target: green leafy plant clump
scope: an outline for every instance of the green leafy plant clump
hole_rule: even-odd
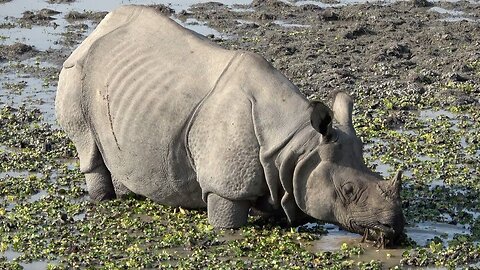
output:
[[[363,247],[356,245],[344,245],[336,252],[312,251],[309,247],[326,232],[320,227],[312,229],[302,227],[291,229],[267,224],[255,219],[250,220],[251,225],[236,232],[214,230],[209,224],[204,212],[163,206],[149,200],[132,197],[95,204],[88,201],[84,188],[83,177],[74,158],[75,150],[63,133],[42,122],[41,116],[37,111],[24,108],[4,107],[1,111],[0,120],[4,128],[0,133],[3,143],[0,153],[3,157],[0,187],[0,246],[2,251],[12,250],[21,254],[13,260],[1,259],[0,266],[9,269],[22,269],[22,263],[37,261],[47,261],[49,269],[94,268],[112,269],[133,268],[152,268],[175,269],[179,268],[256,269],[270,268],[283,269],[325,268],[334,269],[382,269],[382,262],[377,260],[367,262],[357,261],[363,253]],[[414,222],[433,220],[442,222],[446,212],[456,223],[469,225],[471,233],[467,235],[457,235],[449,246],[433,242],[427,247],[412,247],[403,253],[402,264],[415,266],[438,265],[449,267],[478,261],[478,245],[470,243],[479,239],[479,220],[472,214],[458,215],[458,208],[473,213],[478,212],[477,186],[472,182],[460,181],[458,170],[453,170],[451,182],[432,188],[427,182],[419,181],[432,173],[430,169],[440,158],[435,151],[418,147],[418,153],[432,158],[413,157],[407,152],[396,159],[384,158],[391,151],[399,151],[436,140],[437,144],[446,144],[460,153],[454,154],[438,149],[446,163],[449,158],[464,156],[456,164],[457,168],[470,159],[465,152],[470,150],[468,145],[454,147],[463,137],[467,143],[475,143],[476,138],[473,132],[467,132],[442,138],[437,129],[454,129],[450,119],[439,117],[433,124],[431,119],[416,119],[412,116],[410,128],[420,134],[436,134],[432,136],[414,136],[387,128],[372,129],[372,134],[363,134],[364,138],[382,138],[383,147],[374,145],[367,150],[371,156],[370,160],[380,159],[393,167],[404,163],[413,173],[406,180],[403,191],[407,220]],[[478,128],[468,117],[454,124]],[[361,125],[362,117],[356,124]],[[448,174],[437,176],[445,178]]]
[[[0,266],[7,269],[22,269],[22,264],[38,261],[46,261],[49,269],[93,268],[113,269],[152,268],[174,269],[183,268],[242,269],[294,269],[317,268],[340,269],[383,269],[382,261],[375,260],[364,262],[357,259],[364,253],[360,245],[344,245],[335,252],[316,250],[309,248],[326,232],[320,228],[312,231],[301,227],[296,230],[263,223],[253,218],[249,226],[235,232],[214,230],[208,223],[204,212],[162,206],[149,200],[132,197],[95,204],[88,201],[83,178],[78,168],[75,149],[64,133],[43,122],[39,111],[22,107],[16,108],[5,106],[0,111],[0,138],[2,142],[0,149],[0,247],[2,252],[13,251],[20,254],[12,260],[0,259]],[[391,173],[400,166],[407,172],[402,193],[405,213],[409,224],[425,221],[444,222],[468,226],[469,233],[457,236],[449,244],[443,239],[425,247],[417,246],[411,241],[398,264],[417,266],[439,265],[448,268],[478,262],[478,245],[471,243],[480,239],[479,201],[478,164],[479,135],[478,113],[468,107],[452,107],[447,111],[428,109],[428,102],[419,105],[419,111],[409,111],[401,116],[401,127],[393,126],[387,119],[398,112],[398,105],[387,105],[370,116],[358,113],[366,110],[372,103],[365,101],[357,104],[355,123],[360,136],[367,142],[367,162],[374,165],[379,160],[391,168],[383,173]],[[431,180],[441,181],[440,185],[432,186]],[[405,104],[413,101],[402,99]]]

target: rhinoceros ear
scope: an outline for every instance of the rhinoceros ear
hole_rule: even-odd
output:
[[[314,129],[318,131],[323,137],[323,141],[330,141],[332,137],[333,133],[332,126],[332,118],[333,114],[331,110],[323,103],[319,101],[312,101],[311,104],[312,108],[313,108],[311,116],[311,123]]]
[[[339,124],[353,129],[352,117],[353,107],[353,101],[351,97],[346,93],[342,91],[337,91],[333,93],[332,93],[334,97],[333,110],[335,119]]]

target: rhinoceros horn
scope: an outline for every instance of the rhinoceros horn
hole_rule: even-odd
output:
[[[389,181],[382,181],[383,189],[386,193],[387,195],[393,199],[397,199],[400,198],[401,185],[401,181],[402,171],[398,170],[394,177]]]

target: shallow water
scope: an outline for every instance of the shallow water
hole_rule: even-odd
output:
[[[132,0],[107,0],[103,1],[83,0],[78,0],[70,4],[49,4],[42,0],[30,0],[20,1],[16,0],[1,5],[0,14],[0,18],[7,17],[14,17],[18,18],[22,17],[22,13],[28,10],[33,11],[45,8],[52,9],[61,13],[53,16],[56,26],[34,26],[30,29],[24,28],[0,29],[0,35],[7,38],[1,42],[5,44],[11,44],[17,41],[23,42],[29,45],[32,45],[41,50],[45,50],[49,48],[58,48],[59,46],[55,44],[58,39],[60,34],[64,32],[65,26],[69,24],[63,17],[70,11],[77,11],[81,12],[86,11],[110,11],[121,5],[130,4],[163,4],[172,8],[177,12],[188,9],[193,4],[203,3],[208,1],[198,1],[190,0],[170,1],[166,0],[158,1]],[[178,20],[176,21],[186,27],[204,35],[214,34],[218,36],[222,35],[217,31],[204,25],[204,23],[188,19],[185,23]],[[248,0],[224,0],[219,2],[229,5],[238,4],[243,6],[252,2]],[[93,30],[91,26],[85,35]],[[236,8],[237,12],[243,9]]]
[[[56,93],[56,87],[51,86],[41,79],[32,77],[33,75],[20,71],[15,74],[9,73],[3,75],[2,83],[0,83],[0,105],[8,105],[14,107],[18,107],[25,104],[26,105],[40,110],[46,123],[55,124],[54,102]],[[4,83],[20,83],[21,81],[26,86],[21,90],[16,90],[6,89]],[[31,61],[23,61],[19,63],[31,66]],[[0,66],[0,68],[7,66],[8,62]],[[38,68],[44,67],[43,65],[39,65]]]
[[[178,19],[174,18],[174,21],[189,29],[198,33],[200,33],[205,36],[212,35],[216,36],[214,37],[228,38],[228,36],[215,30],[215,29],[209,27],[203,22],[201,22],[193,18],[187,18],[184,22]]]
[[[40,173],[34,173],[27,171],[8,171],[4,172],[0,172],[0,178],[9,177],[7,176],[14,177],[22,177],[24,178],[30,175],[34,175],[39,178],[43,177],[44,175]]]
[[[312,242],[306,249],[313,252],[330,251],[336,251],[341,249],[342,244],[355,245],[359,245],[364,248],[364,253],[352,258],[356,262],[369,262],[372,260],[379,260],[383,262],[384,269],[388,269],[399,264],[405,249],[401,248],[392,248],[380,249],[374,246],[370,243],[361,243],[362,236],[339,229],[336,225],[328,224],[323,225],[329,233],[324,235],[318,240]],[[453,225],[445,223],[433,222],[421,222],[423,223],[414,224],[405,228],[405,234],[419,245],[423,246],[429,243],[433,238],[438,237],[444,241],[444,245],[448,245],[447,241],[452,240],[455,234],[463,234],[468,233],[468,229],[460,225]],[[424,269],[444,269],[446,268],[429,267]],[[420,269],[413,267],[401,268],[404,269]]]
[[[302,28],[306,28],[310,27],[309,25],[305,25],[301,24],[290,23],[280,20],[276,20],[272,22],[280,26],[289,28],[291,27]]]
[[[428,10],[431,12],[435,12],[445,16],[441,19],[439,20],[450,22],[461,21],[465,20],[466,21],[477,21],[467,16],[471,16],[471,15],[463,11],[455,10],[450,10],[438,7],[433,7]]]
[[[449,111],[441,109],[442,110],[424,110],[419,112],[419,118],[420,120],[429,121],[434,120],[442,116],[452,119],[455,119],[457,115]]]
[[[459,225],[453,225],[445,223],[433,222],[422,222],[406,228],[406,234],[415,241],[418,245],[423,246],[429,243],[434,237],[438,237],[443,240],[444,244],[446,245],[448,240],[452,240],[455,234],[468,234],[469,230],[465,226]]]
[[[43,270],[47,269],[48,264],[53,262],[41,261],[34,261],[30,263],[20,263],[24,270]],[[16,252],[11,249],[7,249],[9,250],[5,251],[4,256],[8,259],[6,260],[12,261],[16,258],[22,255],[22,253]]]

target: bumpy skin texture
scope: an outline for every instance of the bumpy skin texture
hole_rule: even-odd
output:
[[[321,103],[309,103],[290,81],[257,54],[240,51],[230,51],[220,48],[201,36],[184,28],[150,8],[138,6],[124,6],[108,14],[98,27],[67,59],[61,72],[56,100],[56,111],[58,120],[76,146],[91,198],[95,200],[109,199],[129,191],[148,197],[162,204],[192,208],[207,208],[210,223],[218,227],[237,227],[245,225],[250,208],[266,214],[282,214],[293,223],[307,216],[339,224],[355,232],[378,221],[359,221],[359,228],[348,228],[350,214],[344,212],[353,207],[338,199],[343,191],[340,187],[357,175],[365,175],[364,179],[357,181],[360,190],[370,189],[373,197],[378,197],[379,205],[366,205],[371,208],[387,208],[373,213],[371,220],[380,211],[388,212],[382,223],[403,230],[402,215],[397,200],[384,204],[385,196],[375,191],[381,179],[364,166],[361,150],[361,143],[355,135],[351,121],[352,100],[344,93],[337,95],[333,112]],[[334,114],[339,124],[337,128],[331,128]]]

